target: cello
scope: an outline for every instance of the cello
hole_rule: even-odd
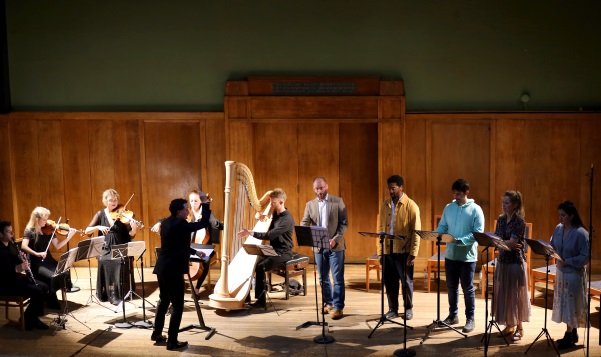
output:
[[[204,245],[210,243],[210,237],[209,228],[207,227],[194,232],[191,237],[191,243],[202,244]],[[205,268],[202,262],[190,261],[189,274],[191,280],[194,281],[198,280],[203,273]],[[212,198],[207,193],[207,202],[211,202]],[[200,217],[196,220],[200,222]]]

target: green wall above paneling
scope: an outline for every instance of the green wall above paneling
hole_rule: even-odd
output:
[[[64,0],[42,1],[6,0],[11,101],[15,110],[222,111],[225,81],[253,75],[379,75],[386,79],[404,79],[408,111],[499,110],[523,110],[520,96],[525,91],[530,93],[527,110],[601,110],[601,29],[599,25],[600,1],[393,1],[226,1],[172,0],[118,1]]]

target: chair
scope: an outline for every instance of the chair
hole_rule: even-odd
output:
[[[278,265],[272,270],[266,272],[267,278],[267,284],[268,292],[272,292],[272,273],[285,278],[284,285],[285,295],[285,299],[289,300],[289,281],[291,277],[300,276],[302,275],[303,285],[303,295],[307,296],[307,288],[306,269],[309,263],[309,258],[306,256],[301,254],[295,253],[291,259]]]
[[[428,259],[427,264],[427,280],[426,282],[428,294],[431,290],[431,275],[434,274],[434,279],[438,278],[437,273],[438,275],[438,259],[437,248],[434,244],[434,255]],[[441,245],[440,248],[441,259],[440,260],[440,266],[441,274],[444,270],[444,263],[445,265],[444,257],[444,253],[446,249],[446,245]],[[433,222],[436,222],[435,227],[437,227],[443,215],[434,215]]]
[[[597,301],[601,300],[601,281],[592,281],[590,284],[590,291],[591,299],[597,300]]]
[[[377,281],[381,281],[381,273],[382,267],[377,254],[374,254],[366,259],[366,291],[369,292],[370,288],[370,271],[372,270],[376,270],[377,277]]]
[[[498,251],[495,250],[493,254],[494,255],[493,260],[488,262],[488,272],[486,269],[486,265],[482,266],[484,273],[482,277],[480,282],[481,286],[486,280],[486,276],[484,274],[488,273],[488,277],[490,282],[490,279],[494,278],[494,274],[497,262]],[[525,245],[524,250],[525,250],[527,269],[530,269],[531,251],[528,245]],[[525,238],[530,239],[532,238],[532,223],[526,223]],[[485,297],[486,289],[481,287],[481,293],[483,299]],[[496,219],[493,224],[493,227],[496,227],[497,223]],[[531,286],[529,280],[529,287]]]
[[[530,298],[532,304],[534,301],[535,286],[536,282],[545,282],[546,276],[547,276],[546,271],[546,265],[539,268],[533,269],[530,270],[530,282],[531,280],[530,287],[531,291]],[[555,259],[551,257],[550,262],[553,265],[549,265],[548,280],[549,283],[552,284],[554,283],[556,276],[556,268]]]
[[[20,326],[22,331],[25,331],[25,327],[24,308],[29,302],[29,298],[25,298],[21,296],[0,296],[0,306],[5,306],[5,318],[10,321],[13,321],[9,317],[9,307],[19,307],[20,313]]]

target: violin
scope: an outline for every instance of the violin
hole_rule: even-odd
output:
[[[120,204],[110,213],[110,217],[113,221],[120,220],[124,224],[129,224],[131,220],[138,225],[139,229],[144,229],[144,224],[140,221],[134,219],[134,211],[126,210],[124,205]]]
[[[41,232],[45,235],[49,235],[56,231],[56,234],[63,236],[67,236],[71,228],[68,224],[69,223],[60,223],[57,225],[55,221],[49,219],[44,227],[41,227]],[[75,231],[81,234],[81,235],[85,235],[85,231],[76,229]]]

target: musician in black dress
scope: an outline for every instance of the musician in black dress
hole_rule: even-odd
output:
[[[39,320],[39,316],[44,316],[44,310],[43,306],[45,299],[48,295],[48,286],[42,282],[33,280],[31,275],[27,275],[20,273],[30,268],[24,255],[20,256],[19,251],[14,241],[14,233],[10,222],[6,221],[0,221],[0,295],[11,296],[21,296],[30,298],[30,302],[24,313],[25,324],[26,330],[39,329],[49,329],[48,325]]]
[[[274,249],[279,256],[271,256],[258,263],[255,270],[256,278],[255,294],[256,302],[250,305],[251,307],[260,308],[265,308],[266,304],[266,297],[264,293],[266,287],[265,276],[265,272],[273,269],[278,265],[291,259],[293,254],[292,249],[293,245],[292,236],[294,225],[294,219],[291,213],[285,207],[286,193],[280,188],[275,188],[270,195],[271,203],[273,210],[273,214],[271,223],[267,232],[255,232],[244,229],[237,233],[238,238],[243,238],[249,235],[262,240],[269,240],[269,243]]]
[[[50,289],[50,293],[48,301],[48,308],[55,309],[62,309],[56,295],[57,290],[62,290],[62,295],[64,301],[66,299],[65,290],[71,288],[71,281],[68,271],[58,275],[54,276],[58,263],[48,250],[51,242],[56,249],[62,248],[73,236],[77,231],[71,228],[66,238],[59,241],[54,231],[54,228],[48,225],[48,219],[50,214],[49,210],[43,207],[36,207],[32,212],[28,223],[25,229],[24,236],[21,247],[22,251],[29,254],[31,258],[32,271],[35,278],[44,282]]]
[[[108,189],[103,192],[102,200],[105,208],[97,212],[84,232],[89,235],[95,232],[105,236],[105,243],[103,247],[102,254],[98,259],[98,269],[96,295],[102,301],[109,301],[116,306],[124,297],[124,296],[129,289],[130,281],[132,289],[135,289],[135,283],[133,275],[133,257],[125,257],[125,263],[120,259],[112,259],[111,252],[113,245],[130,243],[137,232],[138,226],[132,219],[128,224],[124,224],[119,218],[115,219],[111,218],[111,213],[116,209],[119,204],[119,194],[113,189]],[[123,276],[126,281],[121,281]]]
[[[190,247],[190,233],[208,226],[211,212],[205,194],[201,192],[200,196],[202,201],[202,219],[198,222],[186,222],[189,213],[188,202],[182,198],[174,199],[170,204],[169,209],[171,216],[161,222],[161,249],[153,273],[157,275],[160,292],[160,298],[156,312],[154,330],[151,336],[151,340],[159,342],[167,340],[167,349],[172,350],[184,347],[189,343],[178,341],[178,334],[183,311],[184,297],[184,282],[183,275],[188,273],[189,269],[190,255],[196,254],[200,257],[205,257],[204,253],[196,251]],[[173,305],[172,309],[167,338],[162,333],[169,304]]]

